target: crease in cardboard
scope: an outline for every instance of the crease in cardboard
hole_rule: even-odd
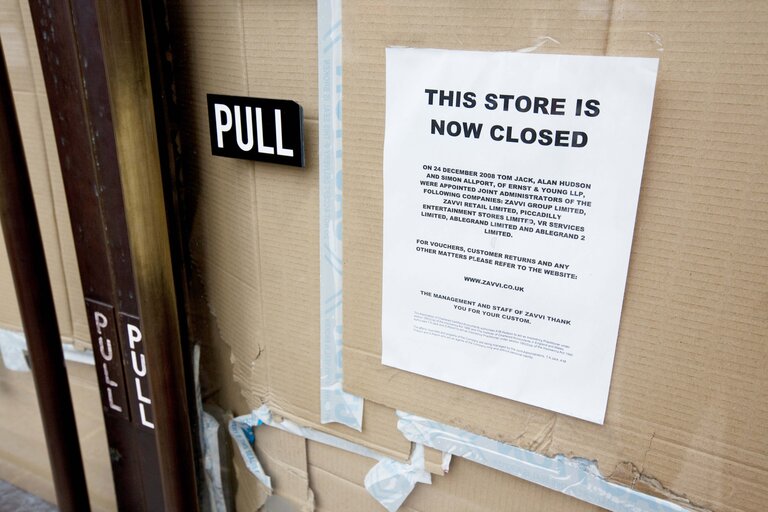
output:
[[[422,444],[453,455],[457,455],[511,475],[563,493],[594,505],[616,512],[686,512],[685,508],[673,503],[606,480],[600,473],[594,461],[578,458],[568,458],[562,455],[550,457],[404,412],[398,411],[398,428],[409,441]]]
[[[268,406],[264,404],[250,414],[235,418],[229,424],[229,431],[239,450],[247,467],[268,490],[271,495],[272,489],[271,480],[264,470],[249,442],[247,433],[253,428],[262,425],[267,425],[307,439],[376,460],[377,462],[365,476],[364,485],[369,494],[390,512],[396,512],[418,483],[431,484],[431,475],[425,467],[424,445],[415,442],[409,463],[403,463],[383,455],[365,446],[310,428],[301,426],[289,420],[274,418]]]
[[[11,330],[0,328],[0,358],[7,369],[12,371],[25,372],[31,371],[26,356],[27,347],[26,339],[23,333]],[[74,343],[63,343],[62,348],[65,360],[84,364],[95,365],[92,349],[82,349],[75,348]]]
[[[342,134],[341,112],[342,68],[341,53],[342,49],[341,0],[318,0],[319,148],[320,216],[320,262],[321,330],[320,334],[321,356],[320,364],[321,382],[320,390],[321,410],[321,423],[341,423],[362,432],[363,399],[343,391],[342,340]]]

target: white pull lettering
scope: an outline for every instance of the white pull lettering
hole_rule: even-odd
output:
[[[98,335],[102,333],[102,329],[108,325],[108,321],[106,316],[100,312],[96,311],[94,314],[94,318],[97,331]]]
[[[257,133],[257,144],[259,153],[270,154],[274,154],[275,152],[273,147],[264,145],[263,138],[263,128],[262,113],[262,109],[258,107],[255,108],[256,113]]]
[[[220,149],[224,147],[223,138],[223,133],[230,130],[232,127],[232,115],[230,110],[226,105],[216,104],[214,106],[217,141],[217,145]],[[224,118],[222,120],[222,113]]]
[[[154,424],[148,421],[146,417],[145,409],[144,404],[140,403],[139,405],[139,409],[141,418],[141,423],[145,426],[154,429]]]
[[[131,324],[127,324],[127,328],[129,341],[129,345],[132,350],[135,349],[135,343],[142,341],[142,334],[139,328]]]
[[[144,396],[141,387],[141,381],[137,376],[135,379],[135,384],[138,397],[138,400],[143,403],[148,404],[152,404],[151,399],[148,398]]]
[[[282,156],[293,157],[294,153],[292,149],[283,148],[282,127],[281,111],[277,108],[275,111],[276,141],[277,149],[277,154]]]
[[[109,339],[106,339],[106,351],[105,346],[104,339],[99,335],[99,347],[101,356],[107,361],[111,361],[113,356],[111,342]]]
[[[244,107],[246,120],[246,130],[247,142],[244,142],[242,136],[241,117],[240,106],[235,106],[235,126],[237,143],[241,150],[248,151],[252,149],[253,145],[253,130],[252,109],[248,106]]]
[[[141,369],[139,369],[136,356],[137,352],[131,350],[131,355],[133,370],[138,376],[142,377],[146,375],[146,369],[145,358],[144,354],[138,354],[141,362]]]
[[[112,388],[107,388],[108,402],[110,408],[116,411],[121,412],[122,412],[122,407],[121,407],[114,403],[113,398]]]
[[[108,386],[112,387],[116,387],[118,386],[117,382],[113,381],[110,379],[108,367],[106,363],[103,363],[103,371],[105,382]]]

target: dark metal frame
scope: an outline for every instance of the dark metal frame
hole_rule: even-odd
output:
[[[150,13],[143,12],[140,1],[77,0],[57,1],[29,0],[48,95],[91,330],[118,505],[121,510],[196,511],[198,507],[193,429],[189,359],[184,357],[179,316],[184,310],[177,300],[171,247],[178,258],[179,246],[169,236],[163,181],[173,182],[167,177],[172,156],[166,136],[167,117],[156,124],[156,113],[168,112],[157,94],[165,88],[149,72],[158,70],[155,26],[145,33],[145,19],[158,19],[151,2],[145,5]],[[178,221],[172,217],[171,233],[178,233]]]

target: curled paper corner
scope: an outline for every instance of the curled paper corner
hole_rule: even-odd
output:
[[[425,468],[424,446],[419,443],[414,443],[409,463],[400,462],[359,444],[307,427],[299,425],[289,420],[276,417],[265,403],[250,414],[238,417],[230,421],[228,429],[249,471],[272,493],[271,479],[265,472],[254,451],[252,445],[255,440],[251,429],[264,424],[310,440],[376,460],[377,462],[365,476],[364,485],[369,494],[390,512],[395,512],[407,498],[418,483],[431,484],[431,475]]]
[[[558,40],[549,36],[540,36],[535,40],[533,45],[528,47],[516,50],[515,51],[519,53],[530,53],[534,52],[538,50],[549,43],[551,43],[558,46],[562,43]]]

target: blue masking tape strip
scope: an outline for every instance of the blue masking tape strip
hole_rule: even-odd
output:
[[[550,457],[510,445],[410,414],[398,411],[398,428],[408,440],[468,459],[554,490],[615,512],[687,512],[684,508],[674,503],[654,497],[604,479],[593,462],[582,459],[570,459],[561,455]]]
[[[376,460],[377,462],[367,474],[363,483],[370,495],[390,512],[395,512],[406,499],[417,483],[431,484],[431,476],[425,469],[425,459],[423,446],[415,443],[410,463],[405,463],[394,460],[364,446],[308,427],[301,426],[289,420],[274,420],[268,407],[264,405],[249,415],[238,417],[231,421],[229,427],[230,433],[235,440],[246,464],[253,474],[263,482],[269,480],[245,437],[243,429],[249,430],[253,426],[265,424],[304,438]]]
[[[341,49],[341,0],[318,0],[318,62],[319,84],[319,128],[320,236],[321,243],[320,282],[321,308],[320,326],[321,362],[321,423],[337,422],[362,431],[363,399],[343,391],[342,340],[342,158],[341,89],[342,70]]]

